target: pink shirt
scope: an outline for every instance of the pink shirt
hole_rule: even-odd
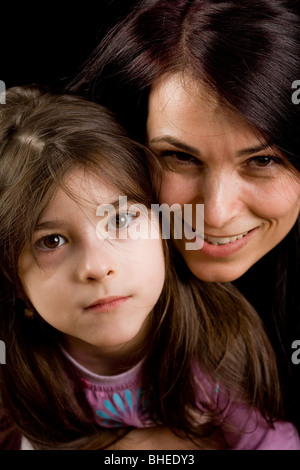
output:
[[[229,445],[230,449],[237,450],[300,450],[300,442],[299,435],[296,429],[291,423],[283,421],[276,422],[272,428],[258,411],[247,406],[225,398],[226,394],[221,391],[217,381],[214,387],[208,385],[207,380],[199,368],[195,368],[195,380],[198,385],[199,399],[205,399],[222,409],[222,418],[226,418],[226,431],[223,425],[225,438]],[[144,399],[139,380],[141,366],[141,362],[126,372],[115,376],[101,376],[91,372],[82,366],[66,353],[67,357],[75,366],[80,374],[86,397],[94,413],[95,421],[101,426],[105,427],[132,426],[140,428],[153,425],[147,413],[147,404]],[[203,390],[207,391],[205,396]],[[201,387],[205,384],[205,389]]]

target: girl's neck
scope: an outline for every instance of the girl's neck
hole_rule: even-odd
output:
[[[91,372],[104,376],[111,376],[120,374],[127,371],[139,362],[142,358],[144,354],[140,349],[133,352],[131,351],[125,351],[123,347],[118,350],[100,350],[88,344],[78,346],[78,345],[68,338],[65,340],[64,347],[69,354],[81,365]]]

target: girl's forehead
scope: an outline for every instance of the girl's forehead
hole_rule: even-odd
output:
[[[81,168],[77,168],[65,176],[62,187],[58,187],[44,210],[43,215],[52,212],[58,212],[63,211],[75,203],[79,206],[84,207],[89,207],[93,210],[101,204],[108,204],[115,201],[119,196],[119,191],[112,185],[96,174]]]
[[[76,196],[78,196],[84,200],[85,199],[92,202],[94,198],[96,203],[100,198],[104,203],[106,199],[111,199],[118,191],[112,183],[107,181],[101,176],[91,170],[81,169],[83,168],[79,168],[72,171],[66,179],[66,189]]]

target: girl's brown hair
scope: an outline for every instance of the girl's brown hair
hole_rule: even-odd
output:
[[[113,430],[100,428],[94,421],[91,410],[84,396],[76,372],[60,349],[63,336],[37,315],[30,321],[24,314],[25,307],[18,275],[18,260],[25,243],[32,238],[32,233],[43,211],[59,187],[65,189],[69,173],[77,168],[97,175],[117,188],[120,194],[149,207],[155,200],[151,179],[158,177],[155,159],[149,151],[129,139],[112,114],[103,107],[78,97],[56,94],[30,86],[12,88],[7,91],[6,104],[0,110],[0,339],[5,342],[7,349],[7,363],[0,368],[0,401],[6,421],[11,426],[2,437],[2,441],[14,438],[18,440],[23,434],[37,449],[72,448],[77,449],[106,448],[131,429],[127,428]],[[274,354],[257,315],[237,291],[230,285],[202,282],[194,277],[166,240],[164,242],[167,273],[165,285],[160,298],[152,313],[152,330],[141,354],[144,358],[141,380],[142,387],[149,402],[149,411],[154,423],[168,427],[180,436],[197,440],[214,434],[216,417],[220,411],[204,403],[197,407],[193,368],[195,360],[213,382],[218,378],[231,394],[260,409],[268,420],[281,416],[280,395]],[[205,424],[198,425],[195,414],[200,417],[205,411]]]

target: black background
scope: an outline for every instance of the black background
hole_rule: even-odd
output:
[[[55,3],[41,2],[36,4],[16,3],[5,6],[1,5],[0,14],[0,80],[4,81],[7,89],[12,86],[34,83],[49,84],[60,88],[70,78],[75,75],[81,65],[96,46],[107,29],[128,12],[136,1],[116,0],[94,0],[94,3],[88,1],[65,3]]]

